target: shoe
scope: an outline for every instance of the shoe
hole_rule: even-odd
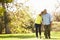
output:
[[[48,37],[45,37],[45,39],[48,39]]]
[[[36,37],[36,40],[38,40],[38,37]]]
[[[39,38],[37,37],[36,37],[37,39]]]
[[[47,37],[50,39],[51,39],[51,37]]]
[[[41,40],[41,35],[40,38]]]

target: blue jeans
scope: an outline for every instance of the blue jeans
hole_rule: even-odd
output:
[[[41,24],[35,24],[36,33],[36,37],[38,37],[38,31],[41,38]]]

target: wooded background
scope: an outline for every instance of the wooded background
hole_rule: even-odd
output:
[[[29,11],[29,6],[24,6],[24,4],[26,2],[30,0],[24,0],[25,2],[24,3],[14,3],[14,0],[0,0],[0,34],[2,34],[2,33],[10,34],[10,33],[32,33],[35,32],[34,22],[35,22],[35,19],[32,17],[33,15],[32,15],[32,12]],[[57,12],[55,11],[53,13],[52,31],[60,31],[60,12]],[[57,10],[60,6],[57,6],[55,10]],[[15,7],[16,8],[16,10],[12,8]],[[58,4],[60,3],[57,0]],[[13,9],[13,10],[10,10],[10,9]],[[11,6],[11,4],[13,5]],[[15,10],[15,11],[14,10]]]

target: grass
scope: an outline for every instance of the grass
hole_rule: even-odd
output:
[[[34,40],[33,38],[35,38],[35,33],[32,33],[28,34],[0,34],[0,40],[21,40],[25,39],[23,40],[27,39],[28,39],[28,40],[32,38]],[[51,32],[51,39],[49,40],[60,40],[60,32]],[[44,38],[43,31],[42,33],[42,39],[46,40]]]
[[[34,38],[35,36],[33,33],[31,34],[2,34],[1,33],[0,38]]]

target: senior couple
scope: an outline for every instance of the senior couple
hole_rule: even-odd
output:
[[[44,35],[46,39],[50,39],[52,37],[50,37],[51,25],[52,21],[51,20],[51,16],[48,12],[47,14],[47,10],[45,8],[36,18],[35,23],[36,35],[37,39],[38,37],[38,32],[39,34],[41,39],[41,28],[42,26],[40,25],[43,25],[45,30],[44,31]]]

